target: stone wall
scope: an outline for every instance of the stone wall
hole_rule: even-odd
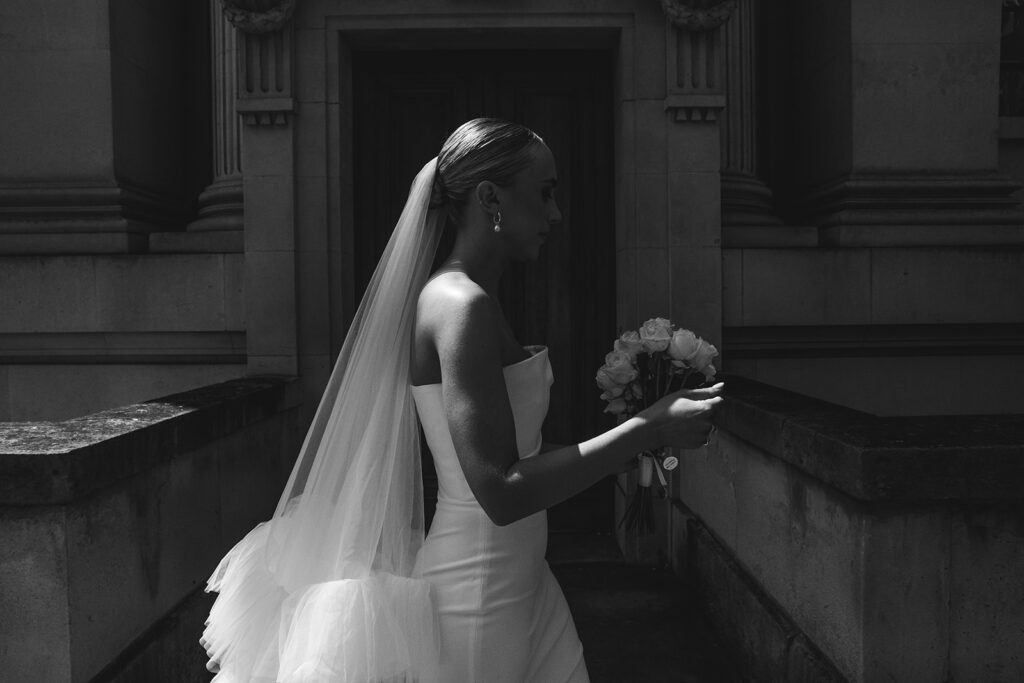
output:
[[[247,373],[242,254],[167,254],[157,255],[0,256],[0,421],[65,419],[237,377]]]
[[[5,180],[45,181],[54,177],[96,182],[105,179],[111,171],[112,133],[109,123],[111,114],[110,29],[104,0],[52,0],[38,3],[5,3],[0,13],[5,30],[0,42],[0,57],[3,61],[5,106],[0,110],[0,127],[4,132],[5,152],[0,159],[0,178]]]
[[[173,680],[202,680],[201,615],[209,601],[198,595],[222,555],[257,523],[271,515],[301,441],[298,382],[254,378],[230,382],[64,421],[7,423],[0,431],[0,587],[0,610],[5,616],[0,625],[0,676],[6,681],[70,681],[111,680],[156,680],[143,675],[162,662],[171,662],[188,677]]]
[[[0,7],[0,66],[5,74],[0,120],[0,320],[0,420],[64,419],[244,375],[247,361],[240,239],[209,238],[184,232],[195,213],[198,196],[212,175],[209,8],[207,0],[168,3],[127,0],[9,2]]]
[[[1024,371],[1024,248],[1008,246],[949,246],[889,246],[846,248],[736,248],[723,250],[723,334],[728,372],[879,415],[1024,413],[1024,396],[1016,381]]]
[[[146,250],[150,232],[183,229],[203,181],[209,179],[208,49],[202,0],[174,3],[85,0],[49,0],[38,3],[5,3],[0,18],[5,29],[0,38],[0,65],[5,73],[3,110],[0,114],[5,153],[0,161],[0,253],[102,253]]]
[[[672,559],[678,571],[698,587],[714,620],[739,651],[752,680],[941,680],[1016,681],[1024,675],[1020,634],[1024,628],[1024,590],[1017,577],[1024,562],[1021,494],[1024,477],[1024,418],[1017,416],[879,418],[751,382],[734,380],[712,446],[682,458],[678,502],[671,511]]]
[[[1024,369],[1024,213],[1019,205],[1020,163],[1006,140],[999,146],[1000,5],[982,0],[943,0],[924,5],[911,1],[844,0],[836,3],[790,0],[777,11],[762,14],[759,25],[765,57],[756,73],[761,92],[773,94],[758,111],[762,161],[757,167],[772,192],[776,223],[750,226],[723,225],[723,360],[726,371],[880,415],[1024,413],[1024,398],[1012,379]],[[1019,127],[1003,121],[1004,137],[1019,135]]]

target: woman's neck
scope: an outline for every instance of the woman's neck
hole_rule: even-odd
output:
[[[485,290],[489,296],[497,300],[500,279],[506,267],[505,259],[499,251],[481,240],[472,239],[464,233],[460,232],[450,255],[444,261],[438,270],[455,270],[463,272],[472,280]]]

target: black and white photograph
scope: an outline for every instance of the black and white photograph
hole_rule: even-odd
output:
[[[0,680],[4,683],[1021,683],[1024,670],[1024,0],[0,0]]]

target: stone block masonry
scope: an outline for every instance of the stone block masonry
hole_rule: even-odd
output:
[[[222,555],[254,525],[270,517],[301,441],[299,382],[276,378],[246,378],[60,422],[3,423],[0,429],[0,588],[0,679],[13,683],[41,681],[144,680],[144,672],[184,657],[201,665],[202,587]]]
[[[704,596],[704,606],[728,642],[743,654],[741,664],[751,680],[845,680],[850,682],[952,680],[1017,681],[1024,678],[1024,588],[1018,578],[1024,568],[1024,507],[1024,415],[878,417],[737,377],[729,377],[729,398],[718,419],[720,430],[711,446],[681,459],[680,489],[671,521],[672,557],[676,570]]]

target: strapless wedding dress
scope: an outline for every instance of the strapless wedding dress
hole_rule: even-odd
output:
[[[545,510],[503,527],[495,526],[477,502],[465,478],[455,452],[443,408],[441,384],[412,386],[413,396],[437,472],[439,484],[437,508],[428,535],[418,557],[415,573],[430,583],[441,629],[441,669],[434,683],[585,683],[589,681],[579,637],[563,595],[545,560],[547,537],[547,518]],[[519,458],[541,457],[541,426],[547,412],[552,375],[546,347],[528,347],[531,357],[503,369],[514,417]]]

